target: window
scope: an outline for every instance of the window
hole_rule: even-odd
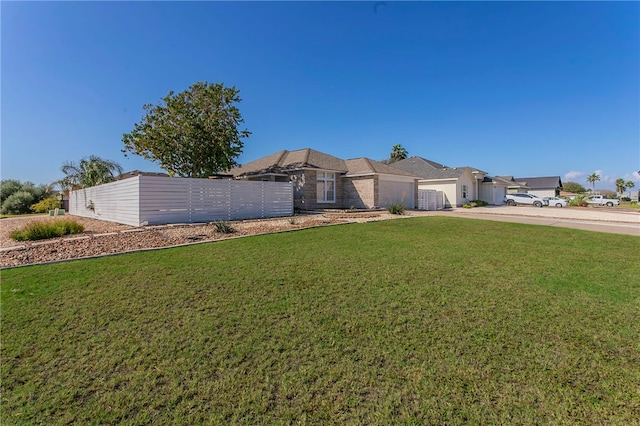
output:
[[[317,172],[317,198],[318,202],[335,202],[335,173],[323,172]]]
[[[462,185],[462,198],[467,198],[468,189],[467,185]]]

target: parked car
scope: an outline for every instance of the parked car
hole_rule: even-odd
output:
[[[560,207],[564,207],[568,205],[568,203],[566,200],[556,197],[544,197],[543,200],[547,202],[545,203],[550,206]]]
[[[612,206],[620,204],[619,200],[615,199],[608,199],[601,195],[592,195],[587,198],[586,201],[589,205],[596,205],[612,207]]]
[[[526,205],[531,205],[537,207],[542,207],[546,205],[545,201],[535,195],[527,193],[512,193],[505,196],[504,201],[507,205],[513,206],[521,204]]]

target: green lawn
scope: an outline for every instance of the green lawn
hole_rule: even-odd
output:
[[[128,255],[2,271],[1,297],[2,307],[2,425],[13,424],[397,424],[638,424],[640,409],[640,238],[558,228],[441,217],[427,217],[335,226]]]

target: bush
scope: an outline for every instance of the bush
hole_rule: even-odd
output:
[[[2,204],[0,211],[1,214],[20,214],[29,213],[29,207],[36,201],[34,195],[30,192],[22,190],[15,192],[6,198]]]
[[[488,205],[488,202],[481,200],[471,200],[470,202],[472,207],[484,207]]]
[[[404,213],[405,208],[404,204],[399,202],[394,202],[396,203],[392,203],[387,206],[387,209],[389,213],[399,215],[403,215]]]
[[[53,210],[61,207],[61,201],[57,197],[53,196],[44,199],[35,204],[33,204],[30,208],[33,212],[38,213],[45,213],[49,211],[49,210]]]
[[[236,231],[231,225],[229,222],[223,221],[219,221],[221,222],[215,222],[214,225],[215,231],[219,233],[228,234],[235,233]]]
[[[12,179],[9,179],[0,181],[0,202],[4,202],[7,198],[16,192],[20,191],[22,188],[22,184],[20,181]]]
[[[588,207],[588,204],[586,200],[586,196],[584,195],[578,195],[569,201],[569,205],[571,206]]]
[[[42,222],[33,222],[24,227],[23,229],[15,231],[10,234],[11,238],[17,241],[29,241],[46,239],[60,237],[66,235],[75,234],[84,231],[84,226],[72,220],[58,220],[60,221]]]
[[[621,197],[620,199],[621,201],[630,202],[631,200],[631,198],[629,197]]]
[[[472,205],[470,204],[465,203],[462,207],[466,209],[468,209],[472,208]]]

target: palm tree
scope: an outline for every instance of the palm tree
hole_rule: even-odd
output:
[[[594,172],[586,178],[587,182],[591,183],[592,185],[593,192],[595,192],[595,183],[596,181],[600,181],[600,175]]]
[[[114,181],[117,176],[123,172],[122,167],[116,162],[108,160],[93,155],[88,158],[82,158],[77,164],[73,162],[68,162],[62,165],[61,170],[66,176],[58,182],[64,190],[84,188]]]
[[[391,163],[402,160],[407,158],[408,154],[407,150],[400,145],[401,144],[397,144],[392,147],[392,150],[390,156],[390,161]]]
[[[623,178],[618,178],[615,182],[616,188],[616,192],[617,192],[620,197],[625,190],[626,188],[626,183]]]

